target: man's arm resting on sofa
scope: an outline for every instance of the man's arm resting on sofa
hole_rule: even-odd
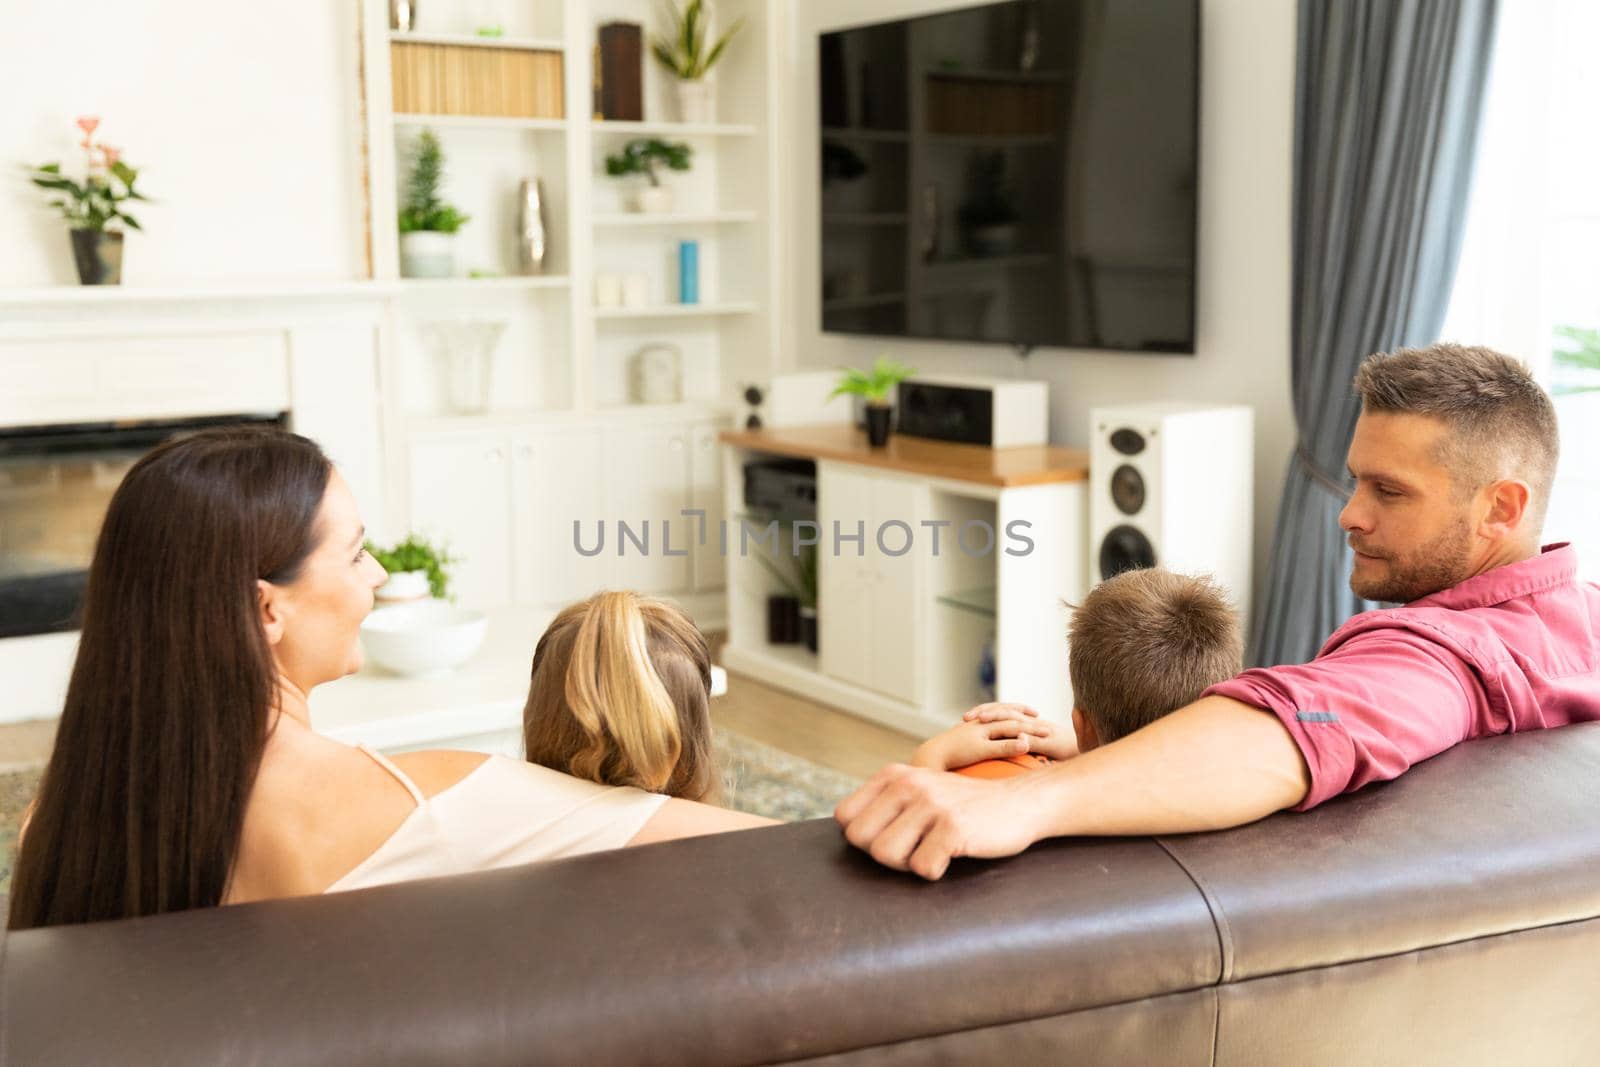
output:
[[[1200,700],[1124,738],[1053,767],[1002,781],[982,781],[896,765],[884,769],[839,805],[836,815],[849,841],[885,865],[937,880],[956,856],[990,858],[1012,855],[1048,837],[1076,835],[1141,835],[1201,831],[1241,825],[1300,803],[1310,790],[1310,773],[1298,747],[1277,716],[1231,698],[1212,696]]]

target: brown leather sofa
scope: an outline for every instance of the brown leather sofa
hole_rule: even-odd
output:
[[[883,870],[845,845],[831,822],[816,822],[348,894],[16,934],[5,939],[0,988],[0,1064],[929,1064],[1592,1064],[1600,1062],[1600,724],[1467,743],[1405,776],[1304,815],[1281,815],[1236,831],[1179,838],[1060,841],[1005,862],[957,864],[938,885]]]

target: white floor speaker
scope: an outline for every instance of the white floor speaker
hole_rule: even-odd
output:
[[[1131,568],[1158,565],[1177,573],[1209,573],[1227,589],[1243,616],[1250,607],[1253,516],[1253,410],[1245,406],[1210,406],[1164,403],[1095,408],[1091,410],[1089,574],[1091,585]]]

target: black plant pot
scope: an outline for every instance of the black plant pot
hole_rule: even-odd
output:
[[[81,285],[120,285],[124,236],[121,232],[84,229],[72,229],[70,233],[75,262]]]
[[[816,607],[801,607],[799,611],[798,623],[802,642],[812,653],[816,653],[818,649],[818,620]]]
[[[769,644],[795,644],[801,640],[801,622],[799,601],[795,596],[774,595],[767,597],[767,639]]]
[[[866,409],[866,416],[869,445],[876,448],[886,446],[891,430],[892,408],[886,405],[867,404]]]

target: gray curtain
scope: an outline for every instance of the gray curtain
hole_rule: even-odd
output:
[[[1299,14],[1293,231],[1292,393],[1299,443],[1289,463],[1268,574],[1251,639],[1250,662],[1263,665],[1310,660],[1333,629],[1367,605],[1347,587],[1352,558],[1336,520],[1350,489],[1344,459],[1360,408],[1350,386],[1357,366],[1368,353],[1437,341],[1456,267],[1492,41],[1496,0],[1300,0]]]

